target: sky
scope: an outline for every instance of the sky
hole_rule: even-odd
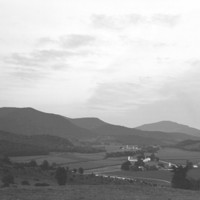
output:
[[[97,117],[107,122],[130,127],[135,127],[140,125],[164,120],[168,120],[200,128],[200,19],[200,3],[196,0],[69,0],[0,0],[0,107],[31,107],[46,112],[55,113],[74,118],[83,117]]]

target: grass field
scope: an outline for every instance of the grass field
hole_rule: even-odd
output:
[[[53,163],[54,162],[58,164],[63,164],[79,162],[83,162],[95,160],[100,160],[104,158],[105,157],[105,153],[96,153],[92,154],[70,153],[52,153],[49,155],[31,156],[13,157],[11,157],[11,160],[15,162],[28,162],[32,160],[35,160],[39,165],[43,160],[47,160],[49,163]]]
[[[119,185],[121,186],[113,185],[68,185],[66,186],[61,186],[37,188],[29,186],[25,187],[17,188],[8,188],[0,189],[0,199],[5,200],[65,200],[122,200],[198,200],[200,196],[200,192],[185,190],[180,190],[176,189],[155,187],[131,185]]]
[[[189,160],[193,162],[193,163],[197,163],[200,162],[200,152],[188,151],[183,150],[174,148],[164,148],[160,150],[159,151],[157,154],[158,157],[162,160],[168,161],[177,164],[185,164],[187,159],[188,160]]]

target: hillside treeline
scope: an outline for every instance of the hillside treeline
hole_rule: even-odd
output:
[[[2,155],[13,156],[21,156],[42,155],[46,155],[50,153],[51,152],[72,152],[89,153],[93,153],[105,151],[105,149],[101,148],[95,148],[91,146],[87,145],[88,146],[84,145],[77,146],[79,145],[74,145],[72,142],[65,138],[61,138],[56,136],[44,135],[35,135],[29,136],[19,135],[11,133],[0,131],[0,152]]]

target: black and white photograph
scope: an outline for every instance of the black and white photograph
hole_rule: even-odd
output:
[[[200,2],[196,0],[0,0],[0,200],[7,200],[193,200],[200,200]]]

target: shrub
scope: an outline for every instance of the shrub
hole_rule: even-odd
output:
[[[190,184],[190,189],[193,190],[200,190],[200,180],[198,179],[199,180],[191,179],[189,180]]]
[[[28,164],[29,167],[37,167],[37,162],[35,160],[31,160]]]
[[[21,185],[30,185],[29,181],[23,180],[22,182],[21,180]]]
[[[35,186],[51,186],[47,183],[36,183]]]

